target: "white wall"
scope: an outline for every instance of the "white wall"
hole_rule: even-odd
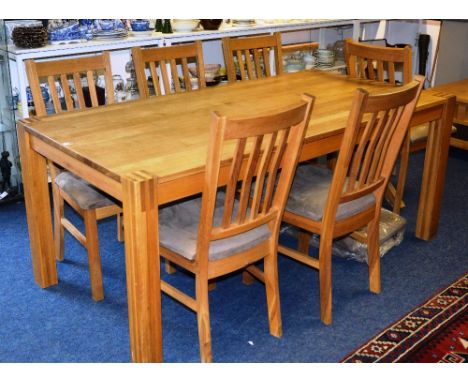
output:
[[[456,21],[452,20],[442,21],[439,56],[436,69],[435,80],[436,85],[463,79],[468,78],[468,22]]]

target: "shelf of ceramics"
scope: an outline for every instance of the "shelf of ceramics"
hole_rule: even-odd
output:
[[[380,21],[378,20],[330,19],[326,20],[293,21],[285,23],[258,23],[251,26],[225,26],[217,30],[200,30],[189,32],[175,32],[171,34],[154,33],[140,36],[129,36],[123,39],[109,40],[92,40],[84,42],[78,42],[59,44],[51,44],[41,48],[27,49],[18,48],[13,45],[8,45],[10,60],[20,56],[24,59],[32,58],[54,57],[83,54],[106,50],[110,50],[129,49],[135,46],[140,46],[159,45],[158,42],[166,41],[169,42],[178,42],[198,40],[203,40],[220,39],[227,36],[236,36],[249,35],[263,33],[284,32],[308,29],[315,29],[353,25],[358,26],[363,23],[370,23]]]
[[[319,30],[321,34],[328,28],[347,26],[352,26],[354,38],[358,39],[361,29],[361,24],[377,22],[380,20],[371,20],[335,19],[319,20],[292,20],[288,22],[277,23],[257,23],[250,26],[224,26],[220,29],[213,31],[203,30],[184,33],[163,34],[155,32],[147,35],[131,36],[122,39],[108,40],[92,40],[84,42],[48,45],[42,48],[30,49],[21,49],[12,45],[8,45],[8,54],[12,76],[19,91],[19,97],[22,107],[21,116],[24,118],[28,117],[28,111],[25,105],[27,104],[26,89],[28,85],[24,64],[24,60],[31,59],[49,59],[71,57],[86,54],[97,54],[103,51],[113,51],[117,54],[127,51],[136,46],[156,46],[171,45],[175,43],[199,40],[207,41],[220,39],[227,36],[244,36],[263,33],[288,32],[308,30]],[[326,40],[320,36],[320,40]]]
[[[136,46],[143,46],[158,45],[163,39],[162,33],[151,33],[153,34],[138,36],[130,36],[121,39],[107,40],[92,40],[84,42],[80,42],[57,44],[49,44],[42,48],[24,49],[18,48],[13,45],[8,45],[9,58],[14,60],[20,57],[23,59],[53,57],[69,56],[90,53],[100,52],[106,50],[115,50],[130,49]]]
[[[169,45],[182,42],[198,40],[207,40],[220,39],[224,37],[230,37],[245,36],[264,33],[284,32],[288,32],[311,29],[317,29],[334,27],[351,26],[355,29],[354,32],[358,38],[360,30],[361,23],[371,23],[381,21],[377,19],[360,20],[348,19],[316,19],[318,20],[298,21],[293,21],[285,23],[257,23],[250,26],[238,26],[222,25],[220,29],[216,30],[200,30],[189,32],[175,32],[172,34],[163,35],[165,45]]]

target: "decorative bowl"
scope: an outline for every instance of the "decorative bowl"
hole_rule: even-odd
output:
[[[204,30],[218,30],[223,21],[223,19],[201,19],[200,22]]]
[[[136,31],[138,32],[145,31],[149,30],[149,20],[145,19],[135,19],[137,20],[132,20],[130,24],[131,24],[132,31]]]
[[[219,72],[221,67],[221,64],[206,64],[204,67],[205,74],[205,78],[206,82],[213,82],[215,77],[219,76]],[[190,73],[195,77],[198,77],[198,71],[196,66],[190,66],[189,69]]]
[[[78,22],[74,21],[72,22],[50,23],[48,27],[48,36],[49,40],[53,43],[58,41],[71,40],[78,40],[84,37],[84,30],[80,30],[80,26]]]
[[[174,19],[171,21],[172,29],[176,32],[190,32],[196,29],[200,23],[200,19]]]
[[[114,20],[108,19],[102,19],[100,20],[99,21],[99,25],[102,30],[105,31],[113,30],[115,26]]]

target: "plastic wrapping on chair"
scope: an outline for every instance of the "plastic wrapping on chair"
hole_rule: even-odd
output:
[[[384,256],[390,249],[398,245],[403,241],[406,224],[406,219],[388,210],[382,208],[381,213],[379,238],[380,236],[380,257]],[[367,243],[356,239],[350,235],[334,240],[332,251],[334,255],[345,258],[367,263],[368,259],[367,254]],[[311,246],[319,248],[319,235],[313,234],[310,243]],[[365,239],[367,238],[367,227],[357,230],[357,235]],[[286,227],[281,231],[290,234],[297,235],[297,232],[291,227]]]
[[[382,208],[379,228],[380,246],[379,252],[381,257],[383,256],[392,248],[399,245],[403,241],[406,223],[406,219],[385,209]],[[338,256],[355,260],[361,262],[368,262],[367,249],[367,244],[357,240],[351,236],[346,236],[346,237],[335,240],[333,246],[333,254]],[[357,232],[367,239],[367,229],[366,227]],[[318,244],[317,238],[314,239]]]

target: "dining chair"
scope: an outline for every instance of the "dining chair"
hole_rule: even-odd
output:
[[[240,38],[223,37],[222,41],[226,70],[229,82],[235,82],[237,79],[238,74],[241,80],[251,79],[256,79],[283,74],[282,60],[281,35],[278,31],[274,33],[269,35]]]
[[[195,275],[195,297],[193,298],[165,281],[161,281],[161,290],[197,313],[200,354],[203,362],[212,362],[208,288],[209,280],[231,273],[263,259],[264,263],[263,275],[266,288],[267,306],[270,333],[280,338],[282,330],[277,271],[277,244],[282,215],[315,98],[304,94],[301,102],[293,102],[286,106],[278,104],[278,111],[246,118],[232,118],[213,113],[211,123],[204,184],[202,196],[161,208],[159,215],[159,239],[161,256]]]
[[[307,163],[298,166],[283,217],[284,222],[299,229],[298,250],[282,245],[278,245],[278,252],[318,270],[319,272],[321,320],[327,325],[332,323],[332,243],[335,238],[349,234],[358,229],[367,226],[369,283],[370,290],[375,293],[380,293],[379,221],[383,196],[416,104],[424,81],[423,77],[417,76],[415,80],[409,84],[398,88],[389,88],[387,93],[371,94],[361,88],[356,90],[334,170]],[[320,235],[319,253],[318,259],[309,255],[309,243],[312,233]],[[254,266],[249,266],[246,270],[256,277],[258,269]]]
[[[118,240],[123,241],[122,208],[111,197],[103,193],[73,173],[64,170],[50,160],[48,164],[50,173],[53,197],[54,217],[54,242],[57,261],[62,261],[64,257],[64,228],[87,249],[92,296],[97,301],[104,299],[97,221],[117,214]],[[26,60],[25,65],[37,117],[47,116],[46,108],[41,89],[41,82],[45,81],[48,86],[54,110],[56,114],[89,107],[95,108],[104,103],[103,94],[109,104],[114,103],[114,93],[109,53],[105,52],[100,55],[87,57],[52,61],[42,61]],[[65,200],[82,218],[84,223],[84,233],[64,216],[64,204]],[[96,86],[95,75],[103,75],[105,80],[105,89]]]
[[[381,82],[387,82],[393,85],[406,84],[410,82],[412,78],[412,49],[408,45],[402,48],[373,45],[366,43],[356,42],[349,38],[345,40],[345,58],[349,77],[360,78],[373,80]],[[407,136],[402,145],[397,182],[396,188],[390,181],[387,195],[389,200],[393,206],[393,212],[399,214],[400,208],[404,205],[403,200],[404,189],[406,181],[409,158],[410,151],[414,151],[416,142],[423,148],[425,147],[425,138],[427,137],[428,125],[412,127],[408,131]]]
[[[177,45],[165,47],[145,48],[137,47],[132,48],[132,54],[140,96],[140,98],[147,98],[153,95],[162,95],[167,94],[193,90],[193,86],[191,80],[189,63],[194,63],[198,89],[206,87],[202,44],[199,40],[193,43]],[[151,80],[154,90],[154,94],[150,90],[148,84]]]

